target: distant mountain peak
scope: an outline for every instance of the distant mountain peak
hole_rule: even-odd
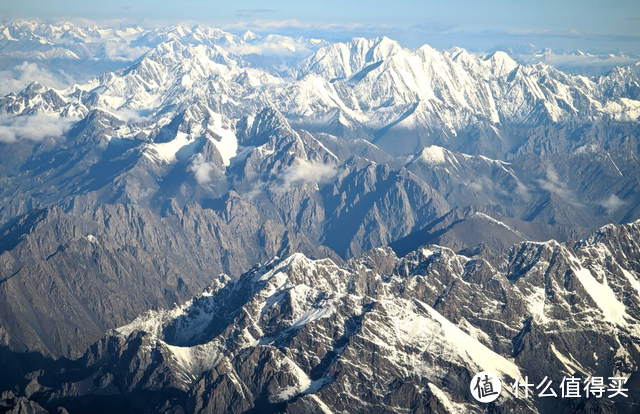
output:
[[[253,40],[261,38],[260,37],[260,36],[250,30],[246,30],[240,37],[240,39],[245,42],[253,41]]]

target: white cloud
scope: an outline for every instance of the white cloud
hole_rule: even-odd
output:
[[[628,203],[622,199],[615,194],[611,194],[607,199],[603,200],[598,203],[599,204],[606,209],[608,216],[614,213],[623,206]]]
[[[251,201],[255,200],[258,196],[260,196],[265,193],[264,188],[264,183],[260,182],[258,182],[253,184],[250,190],[243,194],[243,195],[247,200]]]
[[[310,162],[303,160],[300,164],[288,167],[281,175],[282,185],[276,188],[283,191],[288,190],[291,186],[305,183],[310,184],[317,184],[321,185],[330,182],[338,174],[338,170],[335,165],[319,163],[320,162]]]
[[[108,58],[117,60],[119,59],[127,61],[136,59],[148,52],[151,48],[144,46],[133,46],[129,43],[111,41],[103,43],[103,49],[105,54]]]
[[[546,180],[542,179],[538,180],[539,185],[544,189],[557,196],[563,199],[567,202],[575,206],[582,206],[575,193],[569,189],[567,185],[561,181],[556,171],[550,163],[546,168]]]
[[[486,196],[489,193],[494,193],[497,195],[508,198],[513,197],[513,194],[503,189],[493,181],[489,178],[484,176],[478,176],[471,181],[468,185],[468,187],[477,193],[485,193]],[[516,190],[517,194],[524,197],[526,192],[526,187],[516,179],[517,185]]]
[[[291,42],[281,42],[279,43],[269,43],[247,44],[238,44],[229,46],[227,50],[232,53],[240,55],[255,54],[263,55],[286,56],[309,56],[313,51],[307,47],[299,43]]]
[[[530,191],[529,187],[516,178],[516,193],[525,200],[528,201],[530,197]]]
[[[0,115],[0,142],[10,143],[21,139],[25,139],[35,141],[40,141],[48,137],[56,137],[60,136],[67,131],[76,120],[72,118],[63,118],[56,116],[41,114],[29,116]]]
[[[640,59],[631,57],[619,56],[582,55],[546,55],[541,57],[519,54],[514,56],[515,59],[526,64],[532,64],[540,61],[558,68],[579,68],[583,67],[598,68],[605,70],[618,66],[624,66],[631,65],[640,60]]]
[[[115,109],[110,108],[98,107],[102,110],[118,118],[130,123],[135,123],[144,121],[148,119],[152,115],[153,111],[149,109],[143,108],[138,109],[134,108],[127,108],[123,107]]]
[[[209,183],[212,179],[211,174],[215,168],[214,164],[206,161],[202,154],[198,154],[189,168],[190,171],[194,173],[194,176],[197,182],[202,186]]]
[[[4,96],[11,92],[19,92],[32,82],[36,81],[43,85],[56,89],[64,89],[75,83],[74,79],[64,71],[52,72],[40,67],[35,63],[29,63],[25,61],[21,64],[7,70],[0,71],[0,96]]]
[[[473,191],[478,192],[482,192],[484,189],[484,187],[482,183],[475,181],[468,185]]]

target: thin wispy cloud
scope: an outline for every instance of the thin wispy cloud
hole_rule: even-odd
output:
[[[255,19],[250,21],[238,21],[223,25],[222,28],[229,31],[238,31],[251,30],[255,32],[264,33],[275,33],[283,35],[296,36],[304,36],[328,39],[334,39],[338,38],[343,39],[354,37],[376,37],[384,35],[391,37],[395,34],[401,33],[401,30],[395,27],[386,25],[374,25],[354,22],[340,23],[311,22],[294,19],[275,20],[271,19]]]
[[[559,176],[553,165],[549,164],[546,168],[546,179],[539,179],[538,182],[541,188],[560,198],[574,206],[582,206],[582,203],[579,201],[577,196]]]
[[[495,31],[488,30],[483,32],[487,34],[511,36],[514,37],[548,39],[572,39],[601,41],[605,40],[614,41],[640,41],[640,35],[634,35],[610,33],[587,33],[574,30],[566,31],[536,30],[525,30]]]
[[[275,33],[285,35],[321,38],[332,41],[341,41],[356,37],[372,37],[387,36],[401,42],[404,46],[416,48],[425,44],[444,49],[454,46],[460,46],[473,50],[485,50],[501,44],[513,44],[532,43],[545,47],[568,49],[597,49],[608,52],[614,44],[631,51],[640,41],[640,34],[589,32],[577,30],[553,30],[526,28],[505,30],[493,29],[471,29],[458,24],[446,22],[427,22],[407,27],[383,24],[372,24],[357,22],[345,22],[307,21],[295,19],[271,19],[257,18],[237,21],[221,25],[223,29],[230,31],[240,31],[251,30],[260,34]]]
[[[418,25],[411,27],[410,30],[414,30],[420,32],[424,34],[445,34],[450,33],[455,31],[458,26],[454,24],[447,24],[440,22],[425,22]]]
[[[624,66],[631,65],[638,61],[638,58],[634,57],[612,56],[608,56],[604,58],[600,56],[582,55],[560,55],[548,55],[541,59],[531,55],[516,55],[516,58],[525,63],[534,63],[541,60],[545,63],[560,68],[569,67],[567,68],[586,67],[607,69],[617,66]]]
[[[551,40],[557,39],[564,40],[590,40],[601,41],[605,40],[612,41],[640,41],[640,34],[636,35],[613,33],[596,33],[584,32],[576,30],[559,30],[533,29],[527,28],[507,30],[484,29],[478,30],[472,30],[466,29],[457,25],[438,23],[426,23],[418,25],[412,26],[410,30],[422,32],[426,34],[449,34],[462,35],[471,37],[475,36],[488,37],[501,37],[507,39],[531,39],[531,38]]]
[[[262,14],[275,12],[277,11],[272,9],[258,8],[250,8],[248,9],[243,9],[235,10],[235,13],[236,17],[249,17]]]

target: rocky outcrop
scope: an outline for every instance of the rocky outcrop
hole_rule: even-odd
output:
[[[92,346],[83,357],[36,373],[24,391],[33,402],[45,407],[62,406],[75,411],[91,411],[105,394],[119,411],[208,413],[283,412],[371,412],[372,407],[381,413],[418,412],[482,412],[485,408],[472,400],[468,385],[474,374],[485,369],[498,374],[504,383],[501,398],[487,407],[494,412],[550,413],[589,410],[614,413],[632,410],[636,388],[634,380],[640,359],[637,326],[640,309],[636,291],[640,285],[639,269],[629,257],[639,252],[640,222],[629,225],[606,227],[581,242],[564,244],[523,242],[513,246],[500,271],[483,259],[463,257],[444,247],[426,246],[399,259],[390,248],[377,248],[340,266],[329,259],[311,260],[300,254],[258,265],[235,281],[224,275],[216,279],[198,296],[174,309],[148,311]],[[518,377],[526,377],[537,384],[546,376],[560,381],[561,377],[618,376],[630,377],[631,399],[517,399],[508,386]]]

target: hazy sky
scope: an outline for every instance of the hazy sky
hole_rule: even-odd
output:
[[[586,0],[482,0],[414,1],[399,0],[341,1],[329,0],[309,2],[283,0],[270,1],[140,0],[134,2],[121,0],[104,1],[46,0],[0,0],[0,13],[3,19],[30,18],[51,21],[66,19],[76,22],[83,19],[106,23],[120,20],[147,25],[159,25],[179,23],[199,23],[221,27],[233,32],[241,32],[248,29],[261,33],[273,33],[322,37],[331,40],[340,40],[356,36],[371,37],[385,35],[400,41],[405,46],[414,47],[427,43],[439,49],[457,45],[472,49],[488,49],[497,45],[511,45],[528,43],[551,48],[608,50],[616,48],[629,52],[640,52],[640,0],[610,0],[606,1]]]

